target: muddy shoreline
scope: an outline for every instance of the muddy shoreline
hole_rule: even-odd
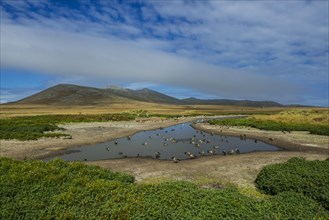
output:
[[[207,123],[200,123],[191,125],[196,129],[201,130],[208,133],[213,132],[214,134],[221,135],[239,137],[245,137],[248,139],[258,140],[281,148],[286,151],[303,152],[326,154],[329,156],[329,136],[312,135],[305,132],[305,137],[312,136],[316,136],[316,138],[321,139],[325,142],[325,139],[327,139],[327,143],[321,144],[316,146],[307,146],[307,144],[299,142],[298,140],[294,140],[292,136],[291,141],[286,140],[283,138],[289,134],[284,134],[281,132],[261,131],[257,129],[243,128],[236,129],[223,126],[213,126]],[[295,134],[290,134],[288,135],[293,136]],[[291,133],[296,133],[295,131]],[[317,144],[311,143],[315,145]]]

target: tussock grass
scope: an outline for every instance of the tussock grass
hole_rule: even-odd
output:
[[[284,111],[280,113],[272,115],[255,115],[251,117],[242,119],[240,118],[233,119],[215,120],[210,121],[210,124],[217,125],[243,126],[251,127],[260,129],[264,130],[283,131],[308,131],[312,134],[323,135],[329,135],[329,113],[327,109],[322,111],[318,110],[291,110],[289,111]]]

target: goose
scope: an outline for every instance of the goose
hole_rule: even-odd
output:
[[[145,142],[141,145],[147,146],[147,144],[149,143]]]
[[[115,141],[114,144],[117,145],[118,143],[118,141]]]
[[[164,148],[165,147],[169,145],[167,143],[163,143]]]
[[[178,163],[180,160],[175,157],[177,156],[173,156],[172,159],[172,160],[174,163]]]
[[[235,152],[233,149],[228,152],[229,155],[233,155]]]
[[[201,151],[198,153],[202,156],[204,156],[205,155],[205,151]]]
[[[200,144],[198,143],[194,145],[197,147],[200,147]]]
[[[184,152],[184,154],[189,156],[190,154],[191,156],[191,152]]]
[[[109,151],[111,149],[108,147],[106,147],[106,150]]]
[[[234,148],[236,149],[234,150],[236,154],[240,154],[240,150],[238,148]]]
[[[160,158],[160,152],[156,152],[155,154],[155,158],[158,159]]]
[[[193,154],[190,154],[189,157],[191,159],[195,159],[197,157]]]

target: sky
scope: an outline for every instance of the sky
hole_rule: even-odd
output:
[[[150,88],[178,98],[195,97],[205,99],[219,98],[245,100],[269,100],[287,104],[297,104],[323,106],[328,106],[329,66],[329,37],[328,22],[329,0],[240,0],[216,0],[212,1],[174,0],[133,1],[61,0],[0,0],[1,18],[1,57],[1,103],[14,101],[58,84],[74,84],[104,88],[114,85],[133,89]]]

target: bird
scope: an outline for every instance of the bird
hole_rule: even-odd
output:
[[[106,147],[106,150],[109,151],[111,149],[108,147]]]
[[[227,153],[224,149],[222,152],[225,157],[227,154]]]
[[[117,145],[118,143],[118,141],[115,141],[114,144]]]
[[[203,155],[204,157],[205,153],[204,151],[200,151],[199,153],[202,157]]]
[[[163,143],[164,148],[165,147],[169,145],[167,143]]]
[[[212,147],[215,149],[219,149],[221,147],[217,145]]]
[[[234,150],[236,154],[240,154],[240,150],[238,148],[234,148],[236,149]]]
[[[142,145],[146,146],[148,143],[146,142],[145,141]]]
[[[259,141],[256,139],[253,141],[256,143]]]
[[[123,152],[118,152],[119,155],[123,155]]]
[[[193,154],[190,154],[189,157],[191,159],[195,159],[197,157]]]
[[[127,140],[131,140],[131,136],[129,136],[128,135]]]
[[[233,149],[228,152],[229,155],[233,155],[235,152]]]
[[[156,152],[155,154],[155,158],[158,159],[160,158],[160,152]]]
[[[180,160],[175,157],[177,156],[173,156],[172,159],[172,160],[174,163],[178,163]]]

